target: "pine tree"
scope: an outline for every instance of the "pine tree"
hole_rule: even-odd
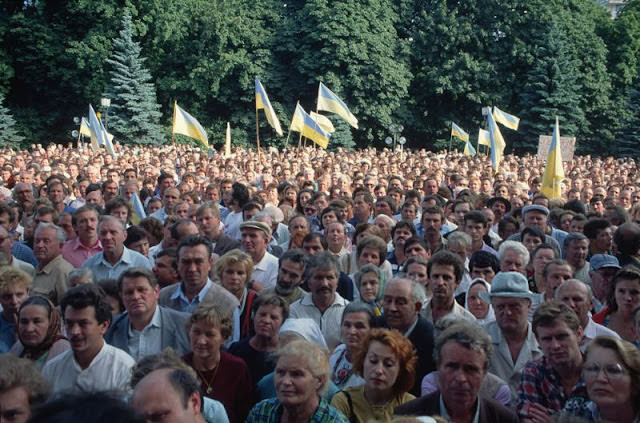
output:
[[[552,22],[548,27],[540,28],[542,35],[539,40],[532,66],[525,76],[525,81],[520,98],[521,109],[520,113],[521,123],[519,132],[524,136],[524,145],[518,146],[531,150],[535,149],[538,143],[539,135],[550,134],[554,125],[556,116],[560,119],[561,133],[567,136],[576,135],[584,122],[585,116],[579,104],[579,97],[580,87],[576,79],[577,71],[575,62],[570,55],[566,38],[556,24]]]
[[[15,126],[16,122],[15,121],[10,113],[9,109],[4,106],[4,96],[0,93],[0,146],[5,146],[18,147],[23,140],[22,136],[18,134]]]
[[[334,125],[335,131],[332,135],[329,143],[328,148],[334,150],[340,147],[351,149],[355,148],[356,144],[353,139],[351,127],[347,122],[337,115],[329,115]]]
[[[133,40],[133,31],[130,13],[126,12],[122,20],[122,29],[118,38],[113,41],[113,56],[105,61],[112,67],[110,74],[110,81],[105,95],[112,99],[108,120],[109,131],[114,133],[116,140],[135,143],[156,144],[162,143],[165,137],[162,135],[167,131],[158,123],[161,115],[154,84],[151,80],[151,74],[144,66],[145,59],[141,56],[141,48],[139,43]]]

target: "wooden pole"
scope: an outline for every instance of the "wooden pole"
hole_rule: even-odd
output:
[[[177,105],[177,101],[174,101],[174,108],[172,120],[172,144],[175,148],[175,135],[174,131],[175,127],[175,122]]]
[[[258,157],[258,163],[260,163],[261,156],[260,147],[259,133],[258,116],[258,111],[256,108],[256,141]]]

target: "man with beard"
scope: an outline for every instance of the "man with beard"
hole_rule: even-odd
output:
[[[299,249],[287,250],[280,258],[279,261],[278,278],[274,287],[260,291],[259,295],[264,295],[275,294],[283,298],[289,305],[303,297],[306,292],[299,287],[303,282],[307,259],[303,251]]]

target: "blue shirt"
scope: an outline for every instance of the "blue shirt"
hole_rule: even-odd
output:
[[[6,320],[0,312],[0,355],[8,352],[16,341],[15,332],[15,324]]]
[[[22,243],[15,241],[11,251],[12,255],[20,260],[27,262],[31,264],[35,267],[37,267],[37,261],[34,254],[32,249],[28,246]]]
[[[143,267],[149,270],[153,269],[148,258],[137,252],[124,247],[123,252],[118,262],[113,265],[104,259],[104,252],[99,252],[88,259],[83,263],[82,267],[92,269],[94,276],[94,280],[97,281],[104,279],[117,279],[124,270],[135,267]]]
[[[179,302],[179,306],[178,310],[183,312],[192,313],[204,298],[208,292],[211,287],[213,283],[209,278],[206,284],[194,298],[190,302],[184,293],[182,289],[182,284],[179,285],[175,292],[171,295],[170,300],[176,300]]]

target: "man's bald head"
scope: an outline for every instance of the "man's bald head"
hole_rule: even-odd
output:
[[[621,254],[629,256],[637,255],[640,249],[640,225],[633,222],[627,222],[618,227],[614,234],[614,243]]]
[[[589,312],[593,307],[593,296],[590,287],[583,282],[577,279],[568,279],[560,284],[556,289],[555,294],[555,299],[564,303],[576,312],[580,321],[581,326],[585,328],[589,321]]]

